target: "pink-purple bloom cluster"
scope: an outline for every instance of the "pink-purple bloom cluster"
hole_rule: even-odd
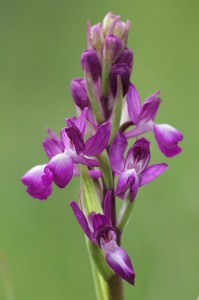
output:
[[[103,214],[97,211],[87,212],[74,201],[70,203],[76,218],[88,239],[103,251],[108,266],[118,275],[129,283],[134,285],[135,273],[130,258],[124,249],[120,247],[119,237],[121,233],[117,226],[117,221],[114,215],[116,197],[131,202],[135,199],[140,187],[150,182],[164,172],[168,167],[166,163],[159,163],[150,165],[150,143],[142,134],[153,130],[155,139],[160,150],[166,157],[172,157],[180,153],[181,149],[178,144],[183,138],[181,132],[167,124],[158,124],[154,121],[161,102],[159,90],[153,94],[142,103],[135,87],[130,81],[134,58],[132,50],[128,48],[128,36],[131,22],[122,22],[119,16],[108,13],[102,23],[91,27],[90,22],[87,23],[87,49],[81,54],[81,64],[84,74],[84,78],[76,78],[71,81],[71,93],[77,112],[77,117],[67,118],[65,126],[60,131],[59,137],[48,128],[48,135],[43,142],[43,147],[48,157],[48,161],[29,170],[22,178],[23,184],[27,186],[27,192],[34,198],[45,200],[51,195],[53,183],[60,188],[65,188],[74,176],[80,176],[80,165],[86,166],[90,177],[97,181],[104,199],[99,199]],[[103,173],[100,156],[105,152],[108,156],[108,165],[111,170],[112,178],[115,183],[111,187],[107,187]]]

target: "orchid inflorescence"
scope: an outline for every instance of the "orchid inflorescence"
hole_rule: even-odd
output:
[[[108,13],[102,22],[91,27],[88,21],[87,26],[87,48],[81,56],[81,63],[85,78],[76,78],[71,81],[71,92],[77,112],[77,117],[67,118],[65,127],[61,129],[59,138],[52,130],[47,129],[48,135],[43,142],[44,149],[49,159],[47,163],[33,167],[22,177],[22,181],[27,187],[27,192],[34,198],[45,200],[51,195],[53,182],[60,188],[65,188],[74,176],[81,176],[80,205],[71,200],[70,204],[77,220],[86,236],[90,246],[94,246],[92,256],[97,269],[107,282],[114,276],[119,276],[133,285],[135,280],[135,273],[130,259],[127,253],[121,246],[121,235],[128,219],[139,188],[153,180],[165,171],[168,167],[166,163],[161,163],[150,165],[150,141],[144,137],[140,137],[146,132],[153,131],[155,139],[160,150],[166,157],[172,157],[180,153],[182,149],[177,145],[183,138],[182,134],[175,128],[167,124],[156,124],[154,120],[161,102],[158,90],[142,103],[135,87],[130,81],[133,65],[134,56],[132,50],[127,47],[130,22],[122,22],[119,16]],[[123,199],[123,205],[119,213],[116,212],[116,197]],[[104,268],[112,271],[104,275]],[[101,263],[106,264],[103,268],[99,267]]]

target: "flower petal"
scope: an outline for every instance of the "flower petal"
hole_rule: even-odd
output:
[[[64,128],[62,128],[60,132],[61,139],[64,146],[64,149],[70,152],[71,150],[71,141],[68,136],[66,132],[66,127]]]
[[[99,162],[95,159],[91,159],[86,157],[82,155],[75,155],[74,157],[73,155],[73,160],[75,163],[79,163],[85,165],[87,165],[89,167],[97,167],[99,166]]]
[[[54,156],[59,153],[62,153],[64,150],[64,146],[61,140],[57,137],[55,133],[48,128],[47,127],[47,131],[49,135],[49,137],[46,137],[43,142],[43,146],[45,151],[47,155],[50,159]]]
[[[139,186],[139,178],[135,172],[135,179],[134,183],[130,185],[130,201],[132,202],[135,198],[137,194]]]
[[[161,163],[159,164],[155,164],[150,166],[146,168],[142,174],[141,174],[139,182],[139,185],[142,186],[150,182],[156,178],[164,172],[168,167],[169,166],[165,163]]]
[[[141,138],[137,140],[129,150],[126,157],[125,168],[131,169],[133,168],[135,169],[137,174],[139,175],[147,166],[150,160],[150,143],[147,139],[143,138]]]
[[[135,183],[136,175],[137,177],[135,169],[129,169],[131,170],[127,170],[121,173],[120,177],[119,177],[115,191],[115,196],[117,196],[121,198],[122,199],[124,198],[127,191],[130,187],[132,185]]]
[[[77,127],[73,122],[70,122],[70,127],[65,129],[66,132],[68,136],[72,143],[73,145],[74,143],[75,149],[77,153],[78,154],[82,153],[84,146],[84,142],[83,137],[80,131]]]
[[[122,132],[118,132],[118,133],[115,137],[110,147],[109,152],[109,157],[111,166],[113,171],[118,174],[122,174],[121,173],[124,169],[125,160],[124,157],[124,153],[127,147],[127,141],[125,137]]]
[[[124,249],[118,246],[116,246],[114,251],[106,252],[105,256],[108,264],[117,274],[129,283],[133,285],[134,285],[135,277],[135,273],[130,259],[128,255]]]
[[[110,220],[111,223],[111,209],[112,195],[112,191],[110,190],[108,191],[107,192],[104,199],[104,214],[107,219]]]
[[[72,201],[71,200],[70,205],[72,208],[75,216],[79,224],[84,232],[90,240],[94,242],[94,240],[92,232],[91,232],[86,218],[82,211],[80,209],[76,202]]]
[[[154,119],[156,115],[161,101],[160,98],[156,98],[160,93],[161,92],[157,91],[149,97],[147,98],[143,104],[142,109],[140,115],[140,120],[147,122],[150,120],[154,120]]]
[[[110,137],[111,127],[111,123],[109,122],[107,122],[103,124],[97,129],[97,133],[87,140],[84,146],[84,155],[89,156],[96,156],[100,154],[106,147],[108,143]]]
[[[71,122],[74,123],[81,133],[83,135],[84,135],[85,127],[86,129],[86,124],[85,120],[87,116],[88,108],[89,107],[85,107],[82,111],[80,115],[78,117],[74,117],[66,119],[66,121],[68,125],[68,127],[71,127]]]
[[[135,125],[138,124],[141,111],[141,104],[139,95],[134,85],[132,84],[130,84],[127,95],[127,97],[128,111],[132,121]]]
[[[173,127],[167,124],[162,124],[156,125],[155,123],[154,128],[154,132],[156,140],[161,151],[164,154],[168,157],[172,157],[180,153],[183,150],[178,146],[178,142],[179,142],[183,140],[183,136],[182,133]]]
[[[45,173],[44,172],[44,167],[45,169],[46,165],[38,165],[29,170],[21,179],[22,183],[27,186],[27,187],[26,191],[34,198],[41,199],[39,200],[44,200],[48,198],[52,191],[52,179],[49,179],[48,184],[44,184],[42,178],[42,177]]]
[[[63,188],[68,184],[71,179],[73,175],[73,161],[71,157],[64,153],[60,154],[58,154],[52,158],[50,162],[47,165],[45,169],[46,176],[47,174],[49,169],[52,173],[52,178],[55,183],[58,187]]]

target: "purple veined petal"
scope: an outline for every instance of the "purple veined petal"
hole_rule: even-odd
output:
[[[180,153],[183,150],[178,146],[178,142],[180,142],[183,140],[183,136],[182,133],[173,127],[167,124],[160,124],[156,125],[155,123],[154,128],[154,132],[156,140],[158,144],[159,148],[163,154],[170,158]]]
[[[109,157],[111,166],[113,171],[118,174],[121,174],[124,169],[125,161],[124,157],[124,153],[126,149],[128,144],[126,139],[123,133],[119,132],[118,132],[113,141],[110,147],[109,152]]]
[[[71,149],[71,141],[68,136],[66,132],[66,127],[62,129],[60,133],[61,139],[65,149],[67,149],[69,152]]]
[[[86,126],[86,121],[85,121],[87,117],[88,109],[88,107],[85,107],[82,111],[80,115],[76,118],[77,117],[74,117],[66,119],[66,121],[68,125],[68,127],[71,127],[71,122],[74,123],[81,133],[83,137]]]
[[[48,174],[48,168],[52,173],[52,178],[55,183],[58,187],[63,188],[68,184],[71,179],[73,175],[73,162],[72,158],[65,153],[61,153],[63,154],[58,154],[52,158],[45,168],[45,173]]]
[[[125,136],[128,140],[128,138],[137,137],[145,133],[153,130],[153,128],[154,122],[151,120],[146,123],[147,122],[140,121],[136,127],[129,131],[124,133]]]
[[[137,194],[139,186],[139,178],[135,172],[135,179],[134,183],[130,185],[130,201],[132,202],[135,198]]]
[[[165,163],[161,163],[159,164],[155,164],[148,167],[147,167],[141,175],[139,181],[139,185],[142,186],[152,181],[164,172],[168,167],[169,166]]]
[[[143,122],[148,122],[150,120],[154,120],[155,117],[159,108],[159,107],[161,100],[160,98],[156,98],[160,93],[160,91],[158,91],[156,92],[146,99],[142,106],[142,109],[140,115],[140,120],[145,121]]]
[[[87,140],[84,146],[84,152],[83,150],[84,155],[89,156],[96,156],[100,154],[106,147],[108,143],[110,137],[111,127],[111,123],[109,122],[107,122],[103,124],[97,129],[97,133]]]
[[[86,157],[82,155],[75,155],[74,157],[73,155],[73,160],[75,163],[79,163],[85,165],[87,165],[89,167],[97,167],[99,166],[99,162],[95,159],[91,159]]]
[[[134,168],[136,171],[137,175],[139,175],[147,166],[150,160],[150,143],[147,139],[143,138],[141,138],[137,140],[129,150],[126,157],[125,168],[130,169]]]
[[[91,216],[91,220],[93,231],[94,229],[94,235],[96,232],[97,234],[99,230],[111,225],[110,220],[107,219],[106,216],[99,213],[93,213]]]
[[[134,285],[135,277],[135,273],[130,259],[128,255],[124,249],[120,247],[115,245],[115,250],[113,247],[113,251],[107,251],[105,255],[106,260],[108,264],[116,273],[117,274],[129,283],[133,285]],[[112,243],[114,242],[112,241],[111,241]]]
[[[111,209],[112,195],[112,191],[110,190],[108,191],[107,192],[104,199],[104,214],[107,219],[111,222]]]
[[[127,95],[127,97],[128,111],[131,119],[134,124],[137,125],[139,123],[139,119],[141,111],[141,104],[139,95],[134,85],[132,84],[130,84]]]
[[[77,127],[72,121],[70,125],[70,127],[65,129],[66,132],[68,136],[72,143],[75,147],[76,152],[78,155],[83,152],[84,145],[84,141],[81,133]]]
[[[124,198],[126,193],[131,186],[132,185],[135,183],[136,177],[137,176],[136,173],[135,169],[130,169],[121,173],[120,177],[119,177],[115,191],[115,196],[117,196],[121,198],[122,199]]]
[[[44,200],[48,198],[48,197],[52,192],[52,177],[51,180],[50,179],[50,177],[47,185],[43,183],[42,178],[42,177],[45,173],[44,172],[46,165],[38,165],[29,170],[21,179],[22,183],[27,186],[26,192],[34,198],[41,199],[39,200]]]
[[[49,135],[49,137],[45,137],[43,141],[43,147],[47,155],[50,159],[54,156],[59,153],[62,153],[64,150],[64,146],[61,140],[57,137],[55,133],[48,128],[47,127],[47,131]]]
[[[72,201],[71,200],[70,205],[72,208],[75,216],[79,224],[86,235],[91,241],[95,242],[95,240],[91,231],[90,230],[87,219],[86,218],[82,211],[80,209],[76,202]]]

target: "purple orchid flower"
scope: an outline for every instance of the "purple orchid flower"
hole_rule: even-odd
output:
[[[150,143],[147,139],[143,138],[138,139],[129,150],[126,156],[126,160],[124,157],[124,153],[127,147],[127,141],[123,133],[119,132],[116,136],[111,145],[109,150],[109,154],[110,162],[112,169],[119,177],[115,191],[115,195],[123,199],[126,195],[130,189],[130,201],[134,200],[137,193],[139,187],[148,183],[153,180],[166,170],[168,166],[165,163],[155,164],[148,167],[148,164],[150,160]]]
[[[111,191],[108,191],[105,197],[104,202],[104,214],[92,212],[87,219],[83,212],[80,209],[76,202],[72,201],[70,203],[76,218],[79,224],[86,235],[92,242],[100,247],[104,252],[107,263],[118,275],[131,284],[134,285],[135,275],[131,261],[128,255],[125,250],[117,245],[117,233],[111,222],[111,214],[110,216],[111,208]]]
[[[136,137],[144,133],[149,131],[153,131],[158,145],[160,150],[164,155],[168,157],[172,157],[180,153],[183,150],[177,144],[182,141],[183,137],[182,133],[173,127],[167,124],[155,124],[154,120],[158,110],[160,104],[160,100],[159,96],[160,92],[158,91],[145,100],[141,106],[140,97],[135,87],[132,83],[129,88],[127,96],[128,112],[132,122],[136,125],[134,129],[130,131],[125,133],[126,138]]]
[[[85,119],[87,111],[86,107],[78,118],[67,119],[67,124],[68,126],[61,131],[61,140],[49,129],[48,132],[50,137],[45,138],[43,144],[45,151],[50,160],[48,164],[34,167],[23,176],[21,180],[28,187],[26,191],[34,198],[37,198],[41,200],[48,198],[52,191],[52,182],[54,182],[58,187],[63,188],[70,182],[74,173],[78,173],[76,165],[78,163],[86,165],[89,167],[95,167],[99,166],[98,160],[90,158],[91,157],[98,156],[106,147],[110,138],[111,124],[107,122],[98,127],[97,132],[84,143],[84,133],[86,125]],[[100,176],[97,171],[93,170],[93,174],[91,171],[91,176],[96,177]]]

